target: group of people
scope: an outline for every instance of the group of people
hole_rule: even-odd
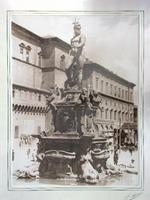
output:
[[[27,158],[33,161],[37,160],[36,159],[37,147],[36,143],[37,145],[37,141],[38,139],[33,137],[30,135],[22,135],[19,140],[19,147],[25,149],[26,151]]]
[[[21,135],[19,141],[19,145],[20,147],[24,145],[31,145],[34,138],[30,135]]]

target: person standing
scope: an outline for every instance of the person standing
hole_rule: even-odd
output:
[[[114,152],[114,164],[117,165],[118,163],[119,156],[119,152],[118,149],[115,149]]]

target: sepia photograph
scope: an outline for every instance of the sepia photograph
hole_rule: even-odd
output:
[[[8,46],[9,54],[8,58],[10,75],[10,109],[9,158],[9,185],[12,190],[19,189],[47,189],[55,187],[68,187],[77,188],[94,187],[103,189],[108,188],[119,188],[124,190],[127,188],[140,188],[142,179],[142,158],[141,154],[142,144],[142,120],[141,105],[142,99],[140,90],[142,87],[140,76],[141,69],[140,52],[141,44],[140,40],[141,36],[140,28],[142,26],[138,12],[44,12],[46,13],[34,12],[18,13],[14,11],[10,15],[8,23],[9,29],[9,44]]]

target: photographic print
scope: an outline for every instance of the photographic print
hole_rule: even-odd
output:
[[[10,126],[9,141],[10,145],[9,154],[9,184],[11,189],[48,189],[54,187],[75,187],[116,188],[124,189],[129,188],[140,188],[142,177],[142,158],[141,154],[142,144],[142,98],[141,94],[142,82],[141,53],[141,29],[142,25],[140,16],[140,12],[45,12],[20,12],[10,11],[9,16],[9,48],[8,46],[9,54],[8,58],[11,83],[10,88]]]

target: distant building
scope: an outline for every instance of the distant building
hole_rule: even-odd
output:
[[[49,89],[56,86],[60,88],[64,88],[64,82],[66,79],[65,68],[70,48],[70,45],[56,37],[41,37],[22,27],[12,22],[12,78],[13,86],[12,90],[13,104],[13,127],[14,137],[17,138],[23,134],[38,134],[42,131],[47,131],[50,127],[50,114],[46,113],[46,98],[49,93]],[[134,108],[133,95],[133,90],[135,85],[122,78],[103,67],[95,63],[87,61],[84,67],[83,78],[83,85],[88,88],[95,90],[101,94],[104,110],[99,117],[99,122],[103,131],[113,130],[116,127],[120,127],[125,122],[133,122],[134,118],[133,113]]]
[[[92,89],[96,91],[101,95],[102,99],[102,103],[103,111],[101,111],[100,115],[98,120],[101,125],[102,132],[103,131],[113,130],[115,128],[120,128],[124,123],[128,122],[133,123],[134,121],[134,109],[133,92],[135,84],[131,83],[117,75],[100,65],[96,63],[90,62],[88,61],[85,65],[84,69],[83,78],[83,85],[88,88]]]

